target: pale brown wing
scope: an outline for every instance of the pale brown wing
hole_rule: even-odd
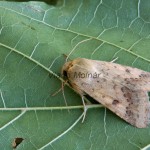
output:
[[[134,68],[123,66],[117,64],[105,62],[89,60],[87,59],[75,59],[72,63],[71,67],[68,69],[69,79],[69,80],[73,87],[75,87],[80,94],[81,94],[80,90],[81,91],[86,93],[105,106],[111,110],[119,116],[131,124],[137,127],[142,128],[146,127],[149,121],[149,106],[150,108],[149,100],[147,92],[148,91],[150,90],[150,73]],[[79,76],[75,78],[74,74],[77,72],[81,72],[85,74],[89,73],[93,73],[100,74],[97,78],[88,77],[80,78]]]
[[[126,86],[131,89],[135,89],[138,90],[142,89],[143,90],[150,91],[150,73],[139,69],[126,66],[120,65],[115,63],[100,61],[86,59],[82,58],[79,58],[74,60],[73,59],[72,63],[74,66],[74,70],[77,70],[84,73],[88,72],[93,73],[101,74],[101,77],[108,80],[113,81],[124,86]]]
[[[114,94],[110,95],[109,90],[105,92],[104,90],[106,90],[111,87],[111,86],[106,89],[105,88],[104,86],[101,86],[102,90],[100,89],[94,88],[96,87],[91,84],[85,83],[83,83],[81,87],[81,91],[82,90],[89,95],[109,109],[122,118],[131,124],[139,128],[143,128],[147,126],[149,122],[150,108],[149,110],[150,106],[149,100],[148,93],[144,91],[132,91],[124,87],[119,86],[121,85],[116,85],[115,88],[110,91],[116,93],[116,97],[112,97],[114,96]],[[108,83],[109,85],[112,83]]]
[[[102,69],[104,73],[104,78],[107,78],[109,80],[116,81],[114,82],[124,85],[122,86],[127,86],[128,88],[133,89],[133,88],[137,90],[140,89],[149,91],[150,89],[150,73],[139,69],[126,66],[124,66],[117,64],[109,62],[105,62],[97,61],[92,60],[93,63],[96,64],[97,67],[95,68]],[[98,65],[101,63],[103,65]]]

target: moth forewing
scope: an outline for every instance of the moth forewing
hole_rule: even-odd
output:
[[[129,123],[139,128],[146,128],[149,122],[150,106],[148,94],[147,92],[150,91],[150,73],[143,71],[139,69],[120,65],[115,63],[99,61],[86,59],[82,58],[78,58],[65,64],[62,69],[62,73],[66,76],[69,83],[82,97],[85,93],[89,95],[119,116]]]

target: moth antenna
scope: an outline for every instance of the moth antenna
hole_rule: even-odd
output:
[[[61,87],[63,96],[66,106],[68,106],[66,98],[64,92],[64,88],[65,84],[67,81],[67,79],[64,83],[62,80],[62,86]]]
[[[66,57],[64,58],[68,60],[68,58],[71,62],[72,60],[70,58],[69,59],[67,54],[63,54],[64,57]]]
[[[69,55],[65,54],[62,55],[66,58],[66,63],[69,59],[69,61],[73,61],[69,58]]]
[[[51,96],[55,96],[56,95],[60,92],[63,91],[61,90],[65,88],[64,87],[67,82],[67,79],[64,83],[62,80],[62,83],[61,88],[57,90],[57,91],[52,94],[51,95]]]
[[[67,55],[66,59],[66,63],[68,60],[70,55],[71,54]]]
[[[50,95],[53,96],[54,96],[58,94],[62,89],[62,86],[61,88],[57,90],[57,91]]]
[[[84,112],[83,116],[82,123],[84,122],[87,110],[87,108],[85,104],[84,98],[85,97],[81,96],[84,108]]]
[[[114,63],[117,59],[118,61],[118,57],[115,58],[110,62]]]
[[[61,87],[61,88],[51,95],[54,96],[60,92],[61,90],[62,92],[65,103],[66,106],[68,106],[66,98],[64,92],[64,88],[65,84],[69,81],[67,79],[64,83],[62,80],[61,84],[62,82]],[[68,111],[69,111],[69,110],[68,109]]]

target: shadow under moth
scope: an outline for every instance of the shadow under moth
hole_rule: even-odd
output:
[[[115,63],[109,62],[99,61],[81,58],[78,58],[71,61],[65,63],[62,70],[63,77],[65,77],[72,88],[83,97],[85,94],[90,96],[110,110],[123,119],[127,122],[136,127],[140,128],[144,128],[148,126],[150,117],[150,104],[149,100],[148,91],[150,91],[150,73],[139,69],[121,65]]]

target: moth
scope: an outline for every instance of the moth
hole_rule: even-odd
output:
[[[121,65],[111,62],[100,61],[87,59],[83,58],[78,58],[71,61],[67,62],[63,65],[62,70],[63,77],[67,80],[69,85],[78,93],[82,96],[88,95],[90,96],[120,117],[132,125],[138,128],[144,128],[148,126],[150,117],[150,104],[149,100],[148,91],[150,91],[150,73],[139,69]]]

